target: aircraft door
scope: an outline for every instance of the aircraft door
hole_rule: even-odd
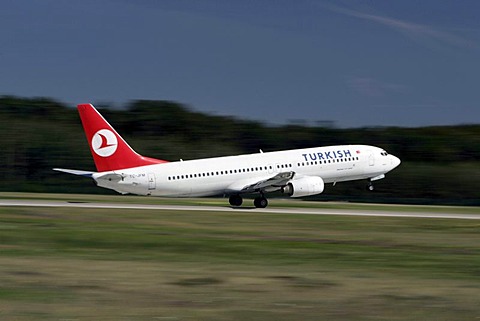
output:
[[[372,152],[370,152],[369,159],[369,166],[374,166],[375,164],[375,160],[374,153]]]
[[[276,172],[275,167],[274,165],[270,164],[268,166],[268,173],[271,174],[275,173]]]
[[[156,188],[156,183],[155,174],[153,173],[148,173],[148,190],[155,190]]]

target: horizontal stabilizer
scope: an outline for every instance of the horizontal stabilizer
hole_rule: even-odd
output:
[[[93,178],[93,174],[97,173],[96,172],[86,171],[69,169],[57,168],[53,168],[53,170],[61,172],[69,173],[70,174],[82,176],[90,178]]]
[[[106,172],[102,173],[96,173],[93,175],[93,179],[98,182],[101,180],[112,182],[118,182],[123,180],[125,178],[121,175],[113,172]]]

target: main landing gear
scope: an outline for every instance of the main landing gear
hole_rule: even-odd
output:
[[[268,205],[268,201],[263,195],[254,199],[254,204],[256,208],[266,208]]]
[[[254,201],[254,206],[257,208],[266,208],[268,205],[268,200],[262,195],[260,196],[255,198]],[[232,195],[229,197],[229,201],[230,205],[237,207],[241,206],[243,202],[243,198],[239,195]]]
[[[241,206],[243,202],[243,200],[241,196],[239,195],[232,195],[229,197],[229,201],[230,205],[235,206]]]

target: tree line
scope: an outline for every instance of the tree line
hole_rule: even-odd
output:
[[[115,109],[108,106],[96,106],[104,116],[139,154],[171,161],[257,152],[261,149],[267,151],[345,144],[365,144],[379,146],[402,159],[402,165],[377,184],[377,191],[370,193],[364,191],[364,182],[353,182],[327,186],[325,193],[315,198],[323,200],[388,201],[416,203],[463,204],[480,204],[480,124],[410,128],[390,127],[340,128],[292,124],[273,126],[254,121],[231,117],[210,115],[196,111],[176,102],[166,101],[137,100],[129,103],[125,108]],[[52,167],[67,167],[89,170],[95,169],[76,109],[49,98],[28,98],[5,96],[0,98],[0,137],[2,149],[0,156],[0,191],[15,191],[109,193],[107,190],[96,188],[83,179],[53,172]]]

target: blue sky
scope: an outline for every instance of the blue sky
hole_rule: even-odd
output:
[[[189,105],[192,109],[219,115],[230,115],[275,124],[287,123],[293,120],[320,121],[334,121],[339,127],[443,125],[480,122],[480,2],[429,0],[382,1],[252,0],[237,1],[217,0],[189,1],[123,0],[83,1],[39,0],[3,0],[0,15],[0,95],[38,96],[51,97],[72,105],[86,102],[114,104],[119,107],[134,99],[174,100]]]

